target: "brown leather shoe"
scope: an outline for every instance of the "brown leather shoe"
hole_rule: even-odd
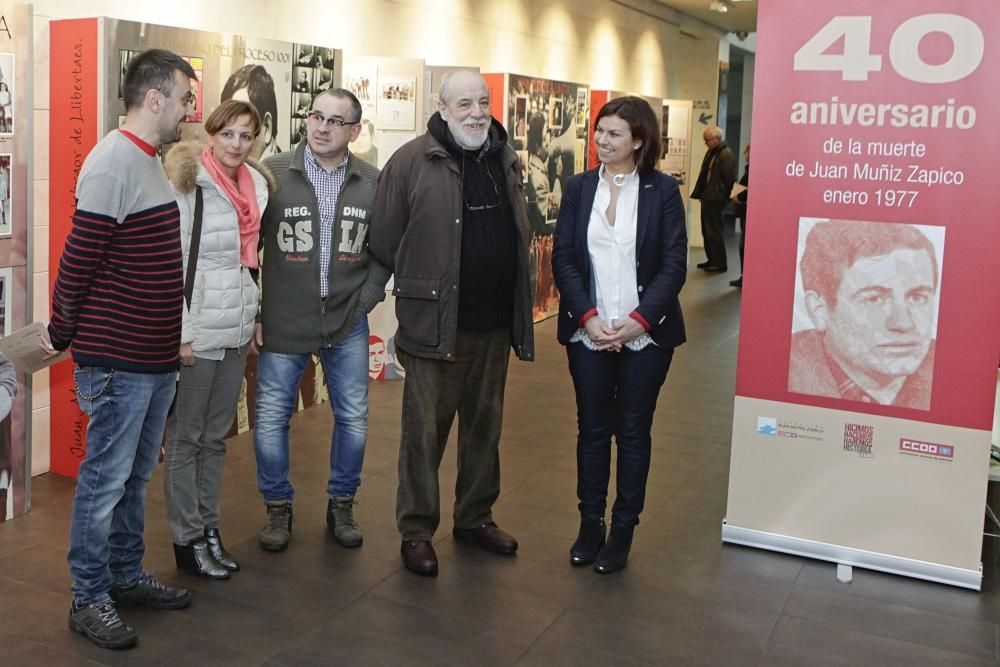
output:
[[[493,522],[489,522],[474,528],[467,529],[455,527],[452,534],[458,539],[477,543],[481,547],[492,552],[503,555],[512,555],[517,551],[518,545],[516,539],[501,529]]]
[[[401,546],[401,554],[405,567],[415,573],[424,576],[436,576],[438,572],[438,561],[431,542],[427,540],[403,540]]]

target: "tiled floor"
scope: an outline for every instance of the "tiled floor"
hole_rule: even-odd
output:
[[[193,606],[178,612],[123,611],[140,634],[140,646],[123,654],[99,649],[66,629],[69,580],[65,560],[73,482],[47,474],[34,480],[34,508],[30,514],[0,526],[0,665],[160,664],[239,665],[443,665],[934,664],[997,664],[1000,611],[996,580],[997,550],[987,543],[985,589],[981,594],[856,569],[853,585],[837,584],[831,564],[720,544],[720,526],[725,510],[740,294],[723,277],[692,270],[683,298],[690,342],[678,350],[655,418],[653,462],[644,513],[627,570],[607,577],[569,566],[567,552],[576,532],[573,394],[562,349],[555,343],[552,320],[537,326],[537,363],[512,363],[506,403],[501,497],[494,510],[499,523],[521,541],[517,557],[498,557],[452,541],[449,507],[455,478],[454,447],[447,452],[441,475],[445,515],[436,543],[442,570],[436,579],[419,578],[401,568],[394,510],[401,383],[372,385],[369,440],[359,509],[366,542],[359,550],[339,549],[325,531],[325,478],[331,416],[324,405],[293,420],[293,479],[297,487],[295,537],[287,552],[272,555],[257,548],[255,533],[264,522],[249,437],[231,441],[224,485],[222,533],[245,569],[228,581],[211,582],[179,574],[174,570],[159,471],[148,489],[146,567],[195,590]]]

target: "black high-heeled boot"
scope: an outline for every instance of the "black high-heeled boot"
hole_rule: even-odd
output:
[[[231,572],[235,572],[240,570],[240,566],[236,560],[226,551],[221,541],[221,537],[217,528],[206,528],[204,532],[209,549],[212,556],[218,563]]]
[[[177,568],[191,573],[213,579],[228,579],[231,573],[213,558],[209,550],[209,545],[205,539],[200,539],[188,545],[173,544]]]
[[[594,564],[594,570],[601,574],[608,574],[622,569],[626,566],[633,536],[634,526],[628,526],[612,523],[606,544],[600,551]]]
[[[601,548],[605,544],[606,526],[604,517],[582,517],[578,535],[570,550],[570,563],[575,566],[586,565],[594,562]]]

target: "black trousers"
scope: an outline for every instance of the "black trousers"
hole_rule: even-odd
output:
[[[701,201],[701,227],[707,260],[711,265],[721,269],[727,269],[727,255],[724,238],[722,213],[727,202],[709,202]]]
[[[638,352],[625,348],[620,352],[590,350],[580,342],[567,345],[568,360],[576,394],[578,417],[578,437],[577,448],[579,509],[582,517],[604,517],[610,476],[611,438],[613,434],[618,445],[617,468],[617,496],[612,509],[612,522],[619,525],[634,526],[644,506],[645,490],[651,455],[651,425],[659,392],[665,380],[674,350],[651,345]]]

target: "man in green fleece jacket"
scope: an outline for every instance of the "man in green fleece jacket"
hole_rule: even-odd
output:
[[[260,318],[255,337],[260,353],[257,371],[255,447],[259,488],[267,507],[267,524],[258,536],[263,550],[282,551],[291,539],[293,487],[289,480],[289,422],[297,403],[297,391],[306,364],[314,352],[320,357],[335,418],[331,444],[327,523],[338,544],[349,547],[361,546],[363,536],[352,513],[364,456],[368,410],[368,313],[383,297],[389,271],[368,256],[368,233],[379,171],[351,154],[347,145],[359,135],[362,109],[356,97],[345,89],[330,89],[315,96],[306,121],[307,138],[294,149],[265,160],[279,184],[263,213],[260,233],[264,249]]]

